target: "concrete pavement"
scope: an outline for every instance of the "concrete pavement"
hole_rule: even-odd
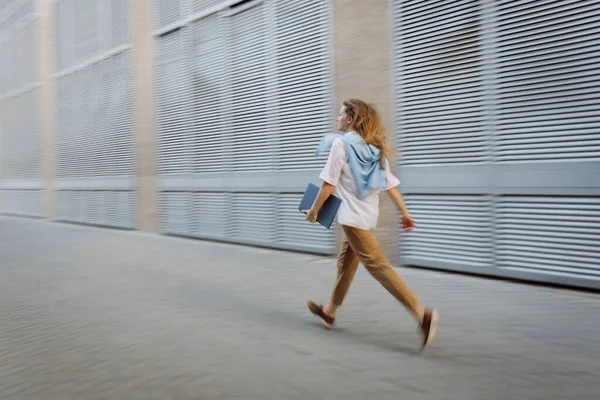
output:
[[[148,400],[189,399],[326,399],[485,400],[500,399],[600,399],[600,382],[594,370],[600,369],[600,295],[410,269],[399,271],[425,303],[440,308],[441,322],[437,339],[425,355],[419,356],[415,321],[361,267],[344,306],[338,313],[338,328],[328,332],[309,313],[304,302],[309,298],[326,301],[335,275],[334,260],[312,256],[127,232],[0,217],[0,400],[105,399]]]

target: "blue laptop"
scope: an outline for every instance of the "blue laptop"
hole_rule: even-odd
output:
[[[331,195],[324,203],[318,213],[317,222],[330,230],[338,210],[341,204],[341,199],[333,195]],[[319,187],[313,184],[309,184],[305,192],[301,202],[298,208],[301,211],[310,209],[319,192]]]

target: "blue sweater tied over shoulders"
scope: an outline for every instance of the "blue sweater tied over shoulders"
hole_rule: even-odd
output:
[[[348,159],[348,163],[360,198],[364,199],[370,195],[373,191],[385,189],[385,170],[381,165],[381,151],[375,146],[365,143],[364,139],[356,132],[349,132],[345,134],[330,134],[323,137],[316,150],[314,155],[318,156],[331,150],[333,143],[336,139],[341,139],[344,144],[345,149]],[[385,162],[387,167],[387,159]]]

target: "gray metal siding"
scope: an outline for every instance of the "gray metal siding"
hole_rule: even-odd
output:
[[[600,89],[600,16],[600,3],[588,1],[564,1],[553,4],[530,2],[516,9],[513,2],[500,1],[498,7],[498,118],[499,128],[496,155],[498,162],[507,163],[511,162],[600,160]]]
[[[321,227],[308,224],[297,210],[301,194],[309,182],[316,180],[323,161],[314,159],[313,152],[319,138],[330,130],[332,105],[329,15],[329,3],[315,0],[300,2],[266,0],[247,3],[232,9],[223,2],[184,2],[179,20],[171,19],[179,5],[170,5],[164,0],[155,10],[156,61],[159,204],[160,229],[163,233],[289,249],[296,249],[328,254],[335,251],[335,234]]]
[[[59,0],[55,5],[55,17],[58,24],[54,41],[58,44],[55,77],[57,83],[56,96],[57,117],[55,139],[58,165],[56,187],[59,192],[57,199],[58,219],[62,221],[133,229],[137,224],[137,202],[135,198],[135,160],[133,122],[133,88],[131,44],[131,35],[129,31],[128,4],[127,0]]]
[[[227,168],[228,152],[226,122],[228,117],[226,113],[227,99],[227,75],[223,67],[226,63],[224,44],[223,27],[218,15],[214,14],[193,23],[192,83],[193,93],[193,108],[191,112],[193,118],[190,129],[192,136],[192,173],[199,173],[224,172]]]
[[[503,196],[498,201],[498,222],[497,237],[499,266],[505,269],[557,275],[584,277],[591,280],[600,281],[600,270],[598,266],[600,238],[600,197],[565,197]]]
[[[473,0],[435,4],[412,0],[393,1],[395,100],[395,135],[401,155],[399,171],[407,201],[417,220],[417,232],[401,235],[400,246],[401,259],[405,264],[599,288],[600,256],[593,246],[600,223],[597,219],[597,203],[600,198],[600,122],[597,111],[600,105],[600,29],[600,3],[588,1],[512,1]]]
[[[44,186],[42,176],[39,110],[40,83],[37,72],[36,47],[35,39],[37,18],[33,0],[7,2],[0,7],[0,187],[0,213],[36,217],[43,217],[43,190]]]

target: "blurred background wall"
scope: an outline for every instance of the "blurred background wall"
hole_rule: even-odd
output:
[[[389,258],[399,264],[503,276],[600,289],[600,3],[596,1],[500,0],[257,0],[0,0],[0,210],[4,214],[159,233],[333,255],[340,235],[306,223],[296,207],[308,182],[316,182],[324,160],[314,159],[313,151],[321,136],[332,131],[340,102],[349,96],[377,102],[399,156],[395,164],[408,205],[419,227],[409,235],[400,234],[397,214],[384,198],[378,235]]]

